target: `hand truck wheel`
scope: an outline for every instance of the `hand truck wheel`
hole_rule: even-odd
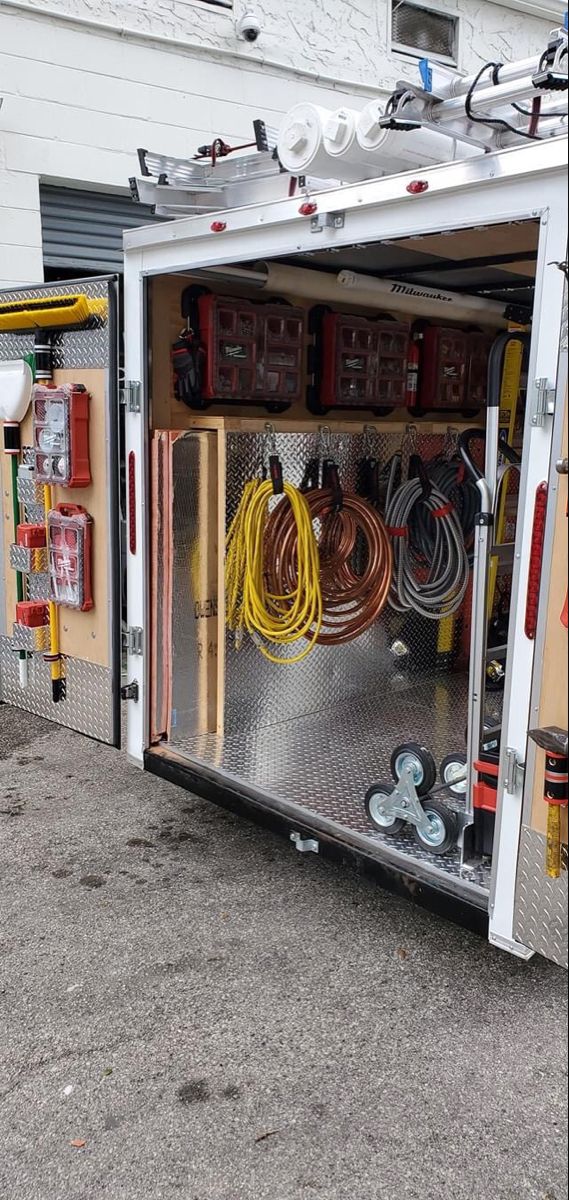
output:
[[[390,767],[394,779],[397,783],[406,767],[412,768],[415,787],[418,796],[427,795],[435,785],[437,778],[436,764],[432,754],[427,748],[415,742],[402,743],[395,748],[391,757]]]
[[[439,773],[441,783],[446,784],[452,794],[458,796],[462,796],[466,794],[467,786],[467,780],[464,776],[466,767],[467,757],[465,753],[460,751],[447,755],[440,764]]]
[[[407,824],[402,819],[394,818],[386,808],[386,800],[393,794],[393,784],[389,783],[376,783],[369,788],[365,797],[365,808],[368,816],[374,826],[383,833],[392,835],[397,833]]]
[[[429,822],[429,830],[427,831],[414,827],[413,833],[416,841],[423,850],[436,855],[443,855],[455,847],[458,834],[458,823],[455,814],[441,802],[430,797],[425,797],[422,801],[422,806]]]

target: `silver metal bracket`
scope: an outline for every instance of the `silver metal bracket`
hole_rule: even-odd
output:
[[[123,640],[124,644],[124,648],[127,654],[133,656],[142,656],[143,652],[143,629],[139,627],[133,627],[129,626],[125,631]]]
[[[297,850],[301,853],[319,853],[319,842],[317,839],[303,836],[299,831],[292,831],[290,834],[290,839],[295,845]]]
[[[504,785],[504,790],[509,794],[513,794],[523,787],[525,776],[525,763],[520,760],[518,753],[514,748],[508,747],[506,751]]]
[[[553,415],[555,408],[555,389],[547,378],[540,378],[535,380],[536,394],[537,392],[534,412],[530,421],[534,427],[543,427],[547,416]]]
[[[556,466],[556,470],[557,474],[562,475],[567,475],[569,472],[569,459],[567,458],[557,459]]]
[[[136,381],[131,380],[125,382],[120,391],[120,400],[121,406],[124,406],[127,412],[134,414],[140,414],[141,410],[141,386],[140,381]]]
[[[345,212],[336,212],[334,213],[316,214],[311,218],[310,225],[310,229],[312,233],[319,233],[326,229],[340,230],[344,228],[345,220]]]

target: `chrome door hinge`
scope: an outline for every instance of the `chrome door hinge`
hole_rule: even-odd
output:
[[[140,627],[129,627],[125,630],[123,640],[124,648],[127,654],[133,656],[141,656],[143,653],[143,629]]]
[[[535,379],[536,394],[536,398],[534,411],[531,420],[532,425],[536,427],[544,427],[546,416],[554,415],[555,407],[555,387],[551,386],[550,381],[546,378]]]
[[[140,381],[129,380],[124,383],[120,390],[120,400],[121,406],[124,406],[127,412],[138,415],[141,411],[141,385]]]
[[[525,776],[525,763],[520,760],[516,750],[509,747],[506,751],[504,782],[504,789],[508,794],[513,794],[523,787]]]

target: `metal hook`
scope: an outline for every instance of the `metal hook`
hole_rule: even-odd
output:
[[[363,428],[364,454],[367,457],[372,457],[373,437],[377,435],[377,428],[373,425],[369,424],[365,424]]]
[[[446,430],[445,441],[442,453],[445,458],[450,461],[455,455],[458,449],[459,430],[455,427],[449,425]]]
[[[408,449],[410,453],[416,449],[418,441],[418,433],[417,426],[412,423],[406,425],[405,432],[403,436],[401,449]]]
[[[276,455],[277,453],[276,433],[274,427],[270,422],[266,422],[264,427],[268,451],[269,455]]]
[[[331,431],[329,425],[321,425],[319,429],[320,442],[322,455],[325,459],[331,457],[332,439]]]

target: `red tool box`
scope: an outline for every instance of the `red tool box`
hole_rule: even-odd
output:
[[[311,367],[313,385],[309,392],[308,407],[315,413],[322,414],[333,408],[364,408],[380,414],[406,404],[409,337],[409,325],[394,321],[375,319],[333,312],[317,308],[311,312],[311,330],[315,336]]]

